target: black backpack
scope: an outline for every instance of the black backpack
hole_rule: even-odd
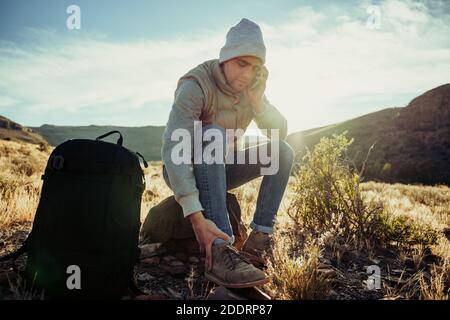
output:
[[[43,289],[45,297],[56,298],[105,299],[120,298],[133,282],[134,268],[140,253],[138,243],[142,194],[145,188],[145,180],[138,156],[142,158],[145,166],[148,166],[142,156],[123,147],[123,138],[119,131],[112,131],[93,140],[83,139],[71,139],[57,146],[50,156],[42,179],[44,180],[40,199],[34,220],[32,230],[22,248],[13,254],[2,259],[14,258],[26,251],[28,255],[25,271],[28,280],[34,287]],[[100,140],[117,132],[120,136],[116,144]]]

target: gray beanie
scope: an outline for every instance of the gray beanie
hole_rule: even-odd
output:
[[[245,18],[243,18],[238,24],[230,29],[226,36],[226,42],[220,53],[219,62],[221,63],[236,57],[243,56],[255,56],[262,60],[263,65],[265,62],[266,49],[265,47],[261,30],[257,24]]]

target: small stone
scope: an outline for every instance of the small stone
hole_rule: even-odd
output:
[[[158,265],[160,262],[160,258],[156,256],[153,257],[149,258],[147,258],[142,260],[141,263],[145,265]]]
[[[185,265],[183,264],[181,265],[174,266],[172,265],[162,265],[162,268],[171,275],[175,277],[179,277],[184,276],[186,275],[188,271]]]
[[[184,266],[184,263],[180,261],[176,260],[173,261],[172,262],[171,260],[170,265],[176,267],[180,266]]]
[[[162,258],[163,262],[168,263],[173,262],[171,261],[175,260],[177,259],[173,256],[169,255]]]
[[[146,273],[142,273],[144,274],[139,274],[138,276],[138,280],[141,281],[148,281],[154,279],[154,277]]]
[[[149,244],[143,245],[139,247],[141,252],[140,255],[140,259],[143,259],[152,257],[160,254],[161,252],[161,245],[160,243],[156,243],[154,244]]]

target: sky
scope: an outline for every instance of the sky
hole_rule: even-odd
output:
[[[55,125],[109,125],[132,126],[165,125],[172,106],[177,80],[187,71],[206,60],[217,58],[228,30],[244,17],[260,24],[267,50],[266,65],[269,71],[266,96],[287,118],[289,133],[343,121],[385,108],[405,106],[415,97],[432,88],[450,82],[450,1],[429,0],[341,1],[162,1],[130,0],[126,1],[48,0],[0,0],[0,114],[26,126]],[[73,13],[66,11],[71,4],[80,8],[80,29],[68,29],[66,22]],[[251,124],[249,132],[256,131],[256,124]]]

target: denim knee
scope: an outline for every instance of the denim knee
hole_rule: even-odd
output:
[[[213,141],[207,141],[203,140],[203,136],[206,132],[208,130],[218,130],[222,139],[222,147],[224,159],[223,160],[225,159],[227,152],[227,144],[226,129],[223,127],[219,125],[215,124],[208,124],[210,125],[203,126],[202,129],[202,147],[204,147]],[[216,135],[214,135],[214,139],[216,139]]]

